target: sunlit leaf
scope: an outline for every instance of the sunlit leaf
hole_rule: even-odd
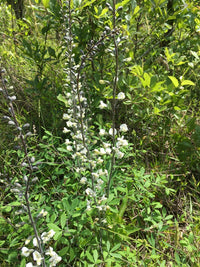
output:
[[[48,8],[49,6],[49,4],[50,0],[42,0],[42,2],[45,8]]]
[[[179,85],[179,83],[177,79],[173,76],[169,76],[167,77],[171,80],[175,87],[178,87]]]
[[[189,80],[184,80],[181,82],[181,86],[187,85],[191,85],[194,86],[196,84]]]

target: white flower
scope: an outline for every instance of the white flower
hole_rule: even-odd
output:
[[[52,247],[49,247],[49,248],[46,252],[45,254],[51,256],[50,260],[49,258],[50,266],[50,267],[57,266],[55,265],[63,259],[59,256],[57,254],[55,251],[54,252]]]
[[[72,151],[73,149],[74,148],[70,145],[67,145],[67,149],[68,151]]]
[[[98,179],[97,181],[98,185],[102,185],[104,183],[102,179]]]
[[[34,265],[30,262],[26,264],[26,267],[34,267]]]
[[[54,256],[55,252],[54,252],[52,247],[49,247],[46,251],[46,253],[44,254],[51,256],[51,257]]]
[[[126,124],[122,124],[121,126],[120,124],[120,131],[125,132],[129,131],[128,130],[128,128]]]
[[[10,96],[12,97],[8,97],[10,101],[12,101],[16,100],[16,96]]]
[[[104,175],[104,171],[101,169],[99,169],[98,172],[99,176],[100,176]]]
[[[70,121],[67,121],[66,123],[68,127],[73,127],[74,125],[74,123]]]
[[[99,174],[98,173],[94,173],[94,171],[92,174],[95,179],[98,179],[99,178]]]
[[[56,254],[52,257],[51,257],[49,261],[50,263],[49,267],[53,267],[57,265],[57,263],[61,261],[63,259],[55,253]]]
[[[125,62],[129,62],[133,59],[130,57],[126,58],[122,61]]]
[[[85,184],[87,182],[87,178],[86,177],[82,177],[80,181],[81,184]]]
[[[72,104],[72,99],[68,99],[68,105],[71,106]]]
[[[104,136],[106,133],[107,132],[103,129],[100,129],[99,134],[100,136]]]
[[[103,163],[103,159],[100,157],[98,157],[97,162],[97,164],[102,164]]]
[[[48,234],[50,237],[51,239],[55,234],[55,232],[52,228],[48,233]]]
[[[63,133],[67,133],[71,131],[65,127],[64,126]]]
[[[108,171],[106,170],[104,170],[104,175],[107,176],[108,176]]]
[[[35,161],[35,157],[33,155],[30,159],[31,163],[34,163]]]
[[[97,204],[96,208],[99,209],[100,212],[103,208],[101,207],[103,206],[98,206]]]
[[[112,137],[113,135],[113,128],[110,128],[109,133]],[[114,135],[118,134],[117,133],[117,130],[115,128],[114,130]]]
[[[77,132],[77,134],[75,136],[76,139],[78,139],[82,140],[82,136],[81,132]]]
[[[28,245],[30,242],[32,238],[32,236],[29,236],[25,241],[25,245]]]
[[[100,103],[99,108],[102,109],[106,108],[107,107],[107,103],[106,105],[103,101],[100,101]]]
[[[94,149],[93,152],[95,155],[100,155],[100,153],[98,149]]]
[[[108,175],[108,171],[106,170],[102,171],[104,170],[100,169],[98,171],[99,176],[103,176],[103,175],[107,176]]]
[[[71,93],[67,93],[66,96],[68,98],[72,97],[71,96]]]
[[[121,100],[125,99],[125,94],[122,92],[120,92],[117,96],[118,99]]]
[[[106,153],[105,149],[104,148],[100,148],[99,154],[101,155],[105,155]]]
[[[87,205],[86,211],[87,211],[91,210],[91,206],[89,205]]]
[[[69,139],[65,139],[65,144],[67,145],[71,144],[71,141]]]
[[[119,159],[123,158],[124,154],[124,153],[118,150],[117,149],[115,154],[118,159]]]
[[[55,232],[52,228],[49,232],[43,232],[41,236],[41,237],[43,241],[43,243],[46,243],[47,242],[54,236]]]
[[[44,211],[44,209],[42,209],[39,214],[39,216],[45,217],[48,213],[47,211]]]
[[[107,148],[111,146],[111,144],[109,143],[103,143],[104,148]]]
[[[85,155],[87,154],[87,149],[85,148],[79,152],[82,154]]]
[[[22,247],[22,256],[28,257],[31,253],[32,253],[33,249],[29,249],[26,247]]]
[[[92,197],[95,197],[96,195],[96,194],[92,189],[88,188],[86,190],[86,194]]]
[[[125,146],[128,146],[128,142],[125,138],[124,140],[124,136],[120,137],[122,138],[118,137],[117,139],[118,143],[117,141],[116,146],[118,148]]]
[[[14,121],[9,121],[8,124],[11,125],[15,125]]]
[[[33,238],[33,245],[36,247],[38,247],[38,242],[36,238],[37,237]]]
[[[84,148],[83,144],[77,144],[77,151],[79,151],[83,149],[84,149]],[[74,145],[76,145],[76,142],[74,140]]]
[[[106,153],[106,154],[110,155],[112,151],[111,148],[107,148],[105,149]]]
[[[63,113],[63,118],[64,120],[68,120],[71,119],[71,116],[65,113],[64,115]]]
[[[99,80],[99,83],[103,85],[104,84],[107,82],[104,80]]]
[[[50,239],[50,237],[49,237],[47,232],[43,232],[41,236],[41,238],[43,241],[43,243],[47,243]]]
[[[107,200],[107,196],[106,198],[104,194],[101,198],[100,202],[106,200]]]
[[[38,251],[34,251],[33,254],[33,259],[38,263],[36,264],[40,266],[42,262],[42,259],[44,258],[42,258],[40,253]]]

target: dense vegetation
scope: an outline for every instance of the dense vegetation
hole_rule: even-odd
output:
[[[199,111],[200,61],[200,8],[197,1],[160,0],[3,0],[0,5],[0,146],[0,267],[27,266],[160,266],[200,266],[200,115]]]

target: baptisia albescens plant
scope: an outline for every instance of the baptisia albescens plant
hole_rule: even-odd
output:
[[[8,105],[9,116],[4,116],[4,119],[8,121],[8,125],[12,128],[16,136],[17,143],[16,147],[17,153],[19,157],[19,164],[17,174],[12,180],[11,184],[7,184],[9,185],[11,194],[14,194],[16,200],[15,204],[21,208],[15,211],[15,216],[19,216],[23,213],[25,219],[28,214],[28,224],[30,224],[34,232],[34,236],[30,236],[26,239],[25,244],[21,250],[21,255],[27,258],[32,254],[34,265],[31,261],[25,265],[29,267],[34,266],[46,266],[46,262],[48,261],[50,267],[56,266],[61,260],[61,257],[55,252],[51,246],[47,246],[47,243],[51,240],[55,233],[53,229],[47,232],[40,233],[37,223],[38,219],[46,216],[47,212],[43,210],[39,212],[34,211],[30,200],[30,189],[38,180],[36,174],[38,170],[38,165],[41,162],[36,162],[34,153],[30,150],[27,144],[27,140],[32,134],[29,130],[27,133],[27,129],[31,126],[27,123],[20,125],[15,110],[15,106],[14,102],[18,99],[16,97],[12,92],[14,87],[7,88],[7,80],[3,78],[5,71],[4,69],[0,69],[2,87],[0,90],[3,93]],[[18,228],[22,227],[26,222],[22,221],[14,226]],[[33,245],[30,249],[26,247],[30,242],[32,239]]]
[[[82,51],[78,61],[76,53],[76,37],[73,31],[73,25],[76,24],[71,7],[71,1],[68,0],[65,18],[66,31],[65,35],[66,57],[65,71],[66,77],[64,85],[65,89],[63,94],[58,96],[58,99],[64,103],[66,108],[63,118],[65,125],[63,132],[66,136],[65,143],[68,154],[73,162],[73,166],[71,168],[72,172],[82,186],[82,191],[85,195],[87,204],[86,212],[96,210],[95,219],[101,225],[106,224],[106,211],[110,209],[109,202],[109,198],[115,166],[119,166],[127,150],[131,147],[125,136],[128,131],[128,127],[125,123],[117,126],[116,123],[116,107],[117,103],[122,103],[125,98],[125,93],[120,91],[117,84],[119,75],[118,56],[118,46],[120,42],[120,31],[117,29],[115,19],[115,1],[113,4],[113,29],[107,26],[96,42],[93,40],[86,46],[86,52]],[[87,81],[85,81],[85,67],[89,61],[93,60],[103,42],[114,42],[114,48],[113,52],[114,62],[114,75],[113,79],[110,83],[113,88],[113,93],[110,99],[112,104],[105,98],[98,101],[98,108],[100,112],[104,110],[111,110],[112,114],[112,120],[109,125],[101,126],[91,125],[94,120],[90,120],[92,116],[89,103],[87,89]],[[100,84],[104,84],[104,80],[100,80]],[[90,98],[90,104],[94,100]],[[101,248],[101,239],[100,241],[100,250]]]

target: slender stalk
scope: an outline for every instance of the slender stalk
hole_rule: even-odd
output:
[[[33,168],[32,164],[28,155],[27,146],[24,137],[22,133],[18,122],[16,117],[14,107],[12,101],[10,101],[9,105],[9,109],[16,127],[18,130],[19,128],[19,135],[21,142],[25,155],[25,157],[27,161],[29,169],[29,175],[27,178],[25,190],[24,194],[27,210],[29,218],[30,221],[34,231],[34,233],[38,243],[40,253],[42,257],[42,266],[45,267],[46,267],[45,261],[43,247],[42,249],[41,239],[40,237],[35,223],[31,212],[29,198],[29,191],[30,181],[32,177],[33,173]],[[7,98],[8,99],[9,99],[9,95],[3,78],[1,76],[1,79],[3,87],[4,92]]]
[[[112,140],[113,146],[112,151],[111,166],[108,183],[107,192],[107,197],[109,197],[110,190],[110,186],[114,169],[115,159],[115,142],[116,144],[115,135],[115,128],[116,110],[116,96],[118,77],[119,68],[118,57],[118,48],[116,40],[115,33],[113,35],[113,39],[115,50],[115,71],[113,85],[113,93],[112,112],[112,127],[113,131]],[[113,0],[113,28],[115,31],[116,25],[116,0]]]

